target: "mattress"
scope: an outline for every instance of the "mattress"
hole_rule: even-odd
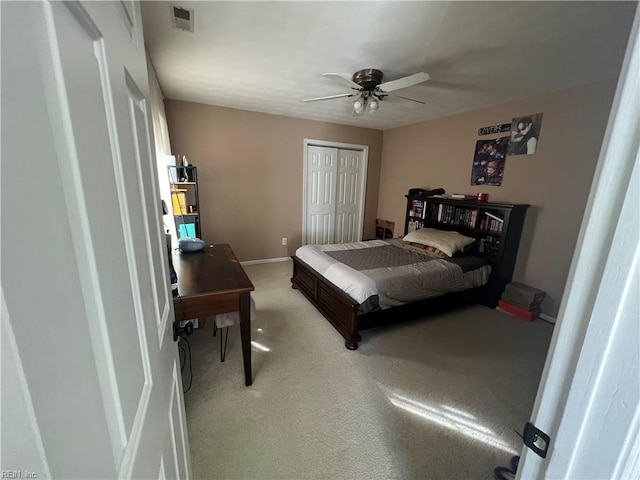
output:
[[[360,313],[393,307],[444,294],[482,286],[487,283],[491,269],[487,261],[479,257],[471,256],[456,257],[444,259],[424,250],[409,245],[398,239],[391,239],[328,245],[307,245],[296,249],[296,256],[337,287],[346,293],[361,305]]]

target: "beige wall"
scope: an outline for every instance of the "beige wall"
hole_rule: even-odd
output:
[[[241,261],[290,256],[301,243],[303,143],[304,138],[367,145],[369,152],[364,238],[373,236],[375,217],[396,221],[396,235],[403,233],[406,191],[413,187],[443,187],[449,192],[472,194],[482,191],[489,193],[489,200],[530,204],[515,272],[514,279],[545,290],[548,294],[542,309],[547,315],[556,316],[562,295],[598,156],[616,84],[612,81],[558,92],[387,131],[372,130],[172,100],[164,101],[173,154],[185,154],[191,163],[198,166],[204,241],[215,243],[230,243]],[[544,114],[538,149],[535,155],[507,157],[502,187],[470,187],[471,166],[478,128],[508,122],[514,117],[539,112]],[[280,245],[283,236],[289,237],[289,246]]]
[[[166,100],[165,107],[171,143],[172,154],[185,154],[190,163],[198,167],[203,239],[210,243],[229,243],[241,261],[291,256],[301,244],[302,218],[303,142],[305,138],[370,146],[369,153],[364,236],[374,235],[378,200],[383,131],[352,127],[180,101]],[[289,237],[289,246],[281,246],[281,237]]]
[[[544,313],[556,317],[562,296],[601,145],[615,88],[615,82],[611,81],[563,91],[400,128],[384,131],[378,215],[382,218],[396,222],[396,234],[402,233],[406,203],[405,195],[411,187],[443,187],[449,193],[489,193],[489,200],[530,204],[524,229],[514,279],[544,290],[548,293],[543,308]],[[502,186],[470,186],[471,165],[479,127],[508,123],[513,117],[543,112],[542,126],[537,151],[534,155],[507,156]],[[481,136],[494,139],[500,135]]]

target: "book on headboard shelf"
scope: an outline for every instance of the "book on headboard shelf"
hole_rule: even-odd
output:
[[[501,223],[505,222],[504,221],[504,218],[503,218],[499,216],[495,213],[489,212],[490,211],[485,211],[484,214],[493,219]]]
[[[424,218],[424,202],[421,200],[419,200],[415,199],[417,200],[412,200],[409,215],[416,218]]]
[[[493,213],[485,211],[484,214],[485,216],[479,226],[480,229],[489,232],[501,232],[503,229],[504,219]]]

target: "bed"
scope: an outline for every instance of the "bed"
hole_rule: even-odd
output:
[[[362,338],[359,332],[371,327],[394,321],[407,315],[409,309],[424,308],[434,309],[480,298],[482,288],[488,281],[492,267],[483,257],[463,252],[464,246],[444,254],[441,250],[409,241],[391,239],[329,245],[306,245],[299,248],[293,258],[293,268],[292,287],[300,290],[318,309],[345,339],[347,349],[355,350]]]

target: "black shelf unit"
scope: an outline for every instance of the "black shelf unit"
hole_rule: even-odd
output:
[[[201,227],[197,167],[193,166],[177,166],[169,165],[168,169],[171,197],[171,212],[173,216],[176,228],[176,232],[178,239],[188,237],[194,237],[201,238]]]
[[[464,199],[460,200],[430,196],[414,196],[406,195],[407,201],[404,232],[405,236],[409,231],[425,227],[457,231],[462,234],[476,239],[474,245],[475,253],[485,258],[492,265],[492,271],[483,296],[483,303],[492,308],[496,307],[505,287],[512,279],[526,213],[529,205],[491,202],[480,202],[473,199]]]

